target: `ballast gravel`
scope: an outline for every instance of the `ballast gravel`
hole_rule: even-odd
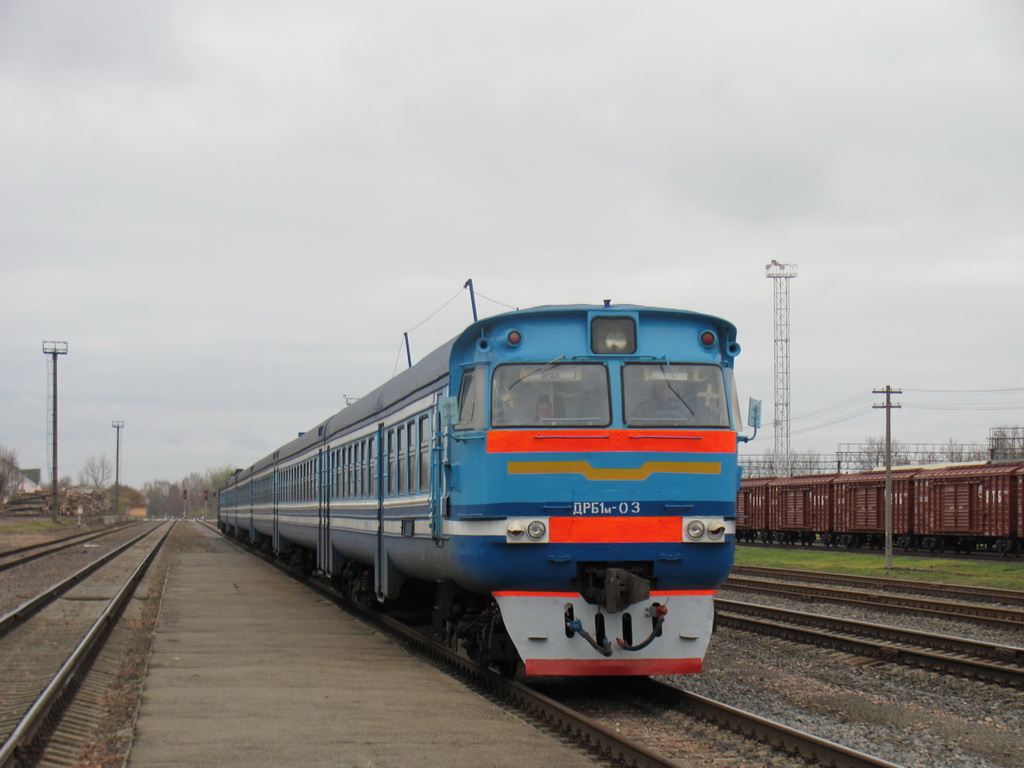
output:
[[[1024,766],[1024,691],[969,679],[954,677],[725,627],[715,632],[702,675],[671,678],[675,685],[909,768],[987,768]],[[967,623],[927,619],[927,630],[991,640]],[[893,623],[892,614],[858,609],[856,619],[926,628],[910,616]],[[816,612],[826,607],[818,603],[812,608],[729,590],[728,597]],[[842,607],[843,615],[849,617],[850,611]]]
[[[675,685],[910,768],[1024,768],[1024,691],[868,659],[854,655],[724,627],[715,632],[701,675],[666,678]],[[728,588],[720,593],[723,597],[878,622],[1014,645],[1023,644],[1015,634],[962,622],[919,618],[911,615],[801,601],[770,598]],[[130,738],[132,714],[138,703],[139,682],[144,671],[147,642],[142,641],[126,663],[124,688],[111,694],[111,716],[82,764],[101,766],[122,765]],[[0,585],[0,604],[13,606],[71,568],[74,555],[55,566],[49,564],[27,569],[15,579],[8,572]],[[189,527],[183,528],[172,550],[205,549],[211,545]],[[137,626],[144,637],[152,631],[152,617]],[[762,756],[752,764],[769,765],[775,762]],[[0,531],[0,543],[13,545]],[[709,755],[707,764],[718,764],[715,757]]]

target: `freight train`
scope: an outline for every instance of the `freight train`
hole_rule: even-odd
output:
[[[734,554],[736,502],[740,479],[736,450],[741,428],[733,366],[740,349],[732,323],[702,313],[606,303],[602,305],[549,306],[507,313],[477,321],[415,365],[249,467],[235,472],[220,490],[220,529],[334,582],[353,597],[369,602],[428,606],[438,635],[482,664],[529,675],[643,675],[699,672],[712,629],[714,594],[731,569]]]
[[[1019,556],[1024,526],[1024,463],[979,463],[938,467],[894,468],[891,473],[892,545],[906,551],[955,552],[989,551]],[[743,479],[738,500],[737,540],[742,541],[882,549],[885,543],[885,472],[880,470],[861,473]]]

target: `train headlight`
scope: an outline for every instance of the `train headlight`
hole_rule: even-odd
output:
[[[700,539],[704,534],[706,529],[704,523],[699,520],[691,520],[686,527],[687,536],[692,539]]]
[[[726,529],[724,525],[720,523],[712,523],[707,529],[708,537],[714,540],[719,540],[724,536]]]
[[[628,316],[604,316],[591,319],[591,351],[597,354],[632,354],[636,352],[637,345],[636,332],[636,325],[634,319]]]
[[[529,544],[548,543],[548,532],[547,521],[543,519],[527,520],[513,519],[506,522],[506,543]]]

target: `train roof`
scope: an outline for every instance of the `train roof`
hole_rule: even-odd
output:
[[[713,324],[720,325],[735,332],[735,325],[729,321],[717,316],[693,310],[629,304],[609,304],[596,305],[584,304],[562,305],[544,305],[522,310],[517,310],[488,317],[478,323],[483,323],[488,321],[529,312],[546,313],[598,312],[602,311],[621,312],[642,312],[647,314],[685,315],[697,319],[703,319]]]
[[[605,311],[686,316],[718,326],[726,332],[722,335],[735,337],[735,325],[721,318],[695,311],[628,304],[573,305],[545,305],[502,313],[477,320],[447,342],[431,352],[411,367],[403,371],[354,402],[290,441],[228,480],[235,479],[241,474],[254,474],[289,457],[302,454],[310,447],[339,432],[382,415],[449,375],[452,352],[462,340],[472,340],[489,326],[516,316],[585,313]]]
[[[282,459],[302,453],[311,446],[343,430],[373,418],[448,375],[450,352],[456,340],[452,339],[433,351],[413,366],[405,370],[364,396],[279,448],[250,467],[250,471],[255,472],[277,463]]]

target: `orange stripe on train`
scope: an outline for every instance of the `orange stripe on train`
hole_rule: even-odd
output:
[[[527,591],[503,590],[490,593],[495,597],[534,597],[568,599],[578,599],[583,596],[578,592],[562,591]],[[680,590],[656,590],[651,590],[650,595],[652,599],[688,596],[714,596],[718,593],[716,589]]]
[[[492,430],[487,433],[487,453],[574,452],[663,452],[686,453],[736,453],[736,433],[728,430]]]
[[[681,517],[676,516],[654,517],[629,517],[596,518],[584,517],[553,517],[549,519],[549,542],[554,543],[680,543],[683,538],[683,522]]]

